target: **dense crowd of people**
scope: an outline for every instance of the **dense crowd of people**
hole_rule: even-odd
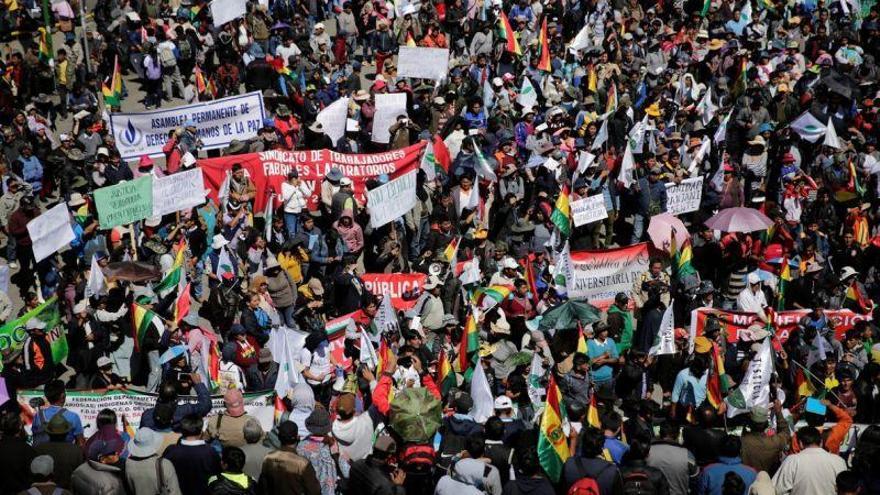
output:
[[[246,3],[243,15],[218,27],[205,0],[101,0],[86,9],[76,1],[5,0],[0,7],[0,126],[2,130],[0,218],[6,263],[1,269],[0,493],[45,494],[532,494],[856,495],[880,493],[880,344],[877,333],[880,245],[880,125],[876,58],[880,49],[880,11],[873,1],[438,0],[417,2],[272,0]],[[323,150],[364,154],[405,148],[424,143],[413,207],[399,218],[376,227],[363,193],[397,179],[379,173],[364,182],[333,165],[313,190],[293,167],[269,199],[235,157],[270,150]],[[109,127],[112,112],[167,108],[260,91],[267,115],[255,137],[235,139],[222,149],[205,146],[192,119],[168,135],[162,155],[126,162]],[[227,181],[200,206],[103,229],[94,191],[149,175],[159,178],[186,172],[217,156],[230,157]],[[643,243],[650,260],[606,300],[574,297],[572,253],[610,253]],[[62,203],[67,206],[75,239],[58,252],[38,260],[28,224]],[[401,47],[448,49],[448,70],[439,81],[398,76],[396,61]],[[374,141],[378,94],[406,94],[406,112],[390,126],[388,144]],[[370,289],[363,274],[422,274],[421,282],[401,294]],[[331,138],[317,118],[323,108],[348,97],[345,135]],[[123,394],[147,397],[150,407],[126,414],[102,403]],[[581,224],[571,205],[599,195],[602,218]],[[696,183],[697,204],[682,212],[673,191]],[[86,420],[73,392],[93,394],[97,415]],[[620,281],[608,275],[595,283],[612,286]]]

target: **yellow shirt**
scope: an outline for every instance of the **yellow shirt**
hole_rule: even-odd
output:
[[[58,63],[58,83],[61,85],[66,86],[68,82],[67,79],[67,66],[69,62],[67,60]]]
[[[290,276],[294,283],[299,284],[301,283],[303,279],[301,262],[296,255],[287,256],[283,254],[279,254],[277,258],[279,264]]]

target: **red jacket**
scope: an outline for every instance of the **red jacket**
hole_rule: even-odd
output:
[[[393,384],[393,380],[390,374],[383,373],[379,379],[378,383],[372,393],[372,402],[380,413],[387,416],[390,411],[389,393]],[[422,386],[426,388],[436,399],[441,400],[441,395],[439,390],[430,374],[424,374],[422,377]]]

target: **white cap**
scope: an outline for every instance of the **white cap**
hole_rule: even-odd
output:
[[[511,400],[507,395],[503,395],[498,397],[494,400],[494,410],[512,409],[513,405]]]
[[[78,314],[82,313],[87,310],[87,303],[85,299],[76,303],[73,308],[73,312],[74,314]]]
[[[109,156],[109,150],[105,147],[99,147],[96,152],[96,153],[99,157],[101,155],[105,156]]]
[[[344,177],[340,179],[339,184],[341,186],[349,186],[353,184],[352,179],[348,177]]]
[[[859,272],[857,271],[853,268],[849,266],[845,266],[841,271],[840,280],[844,280],[850,277],[858,274]]]
[[[748,275],[748,283],[751,284],[757,284],[761,282],[760,276],[756,273],[753,272]]]
[[[229,241],[221,234],[216,234],[212,239],[212,249],[216,250],[221,248],[229,244]]]
[[[111,359],[105,356],[102,356],[97,359],[97,366],[98,368],[102,368],[109,365],[113,365]]]

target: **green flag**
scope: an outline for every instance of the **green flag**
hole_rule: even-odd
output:
[[[7,323],[0,328],[0,349],[4,350],[9,347],[21,350],[27,337],[27,323],[32,320],[37,320],[45,324],[44,331],[51,346],[53,361],[57,363],[63,362],[68,356],[68,345],[65,328],[61,323],[57,302],[57,296],[54,296],[45,302],[16,319]]]

